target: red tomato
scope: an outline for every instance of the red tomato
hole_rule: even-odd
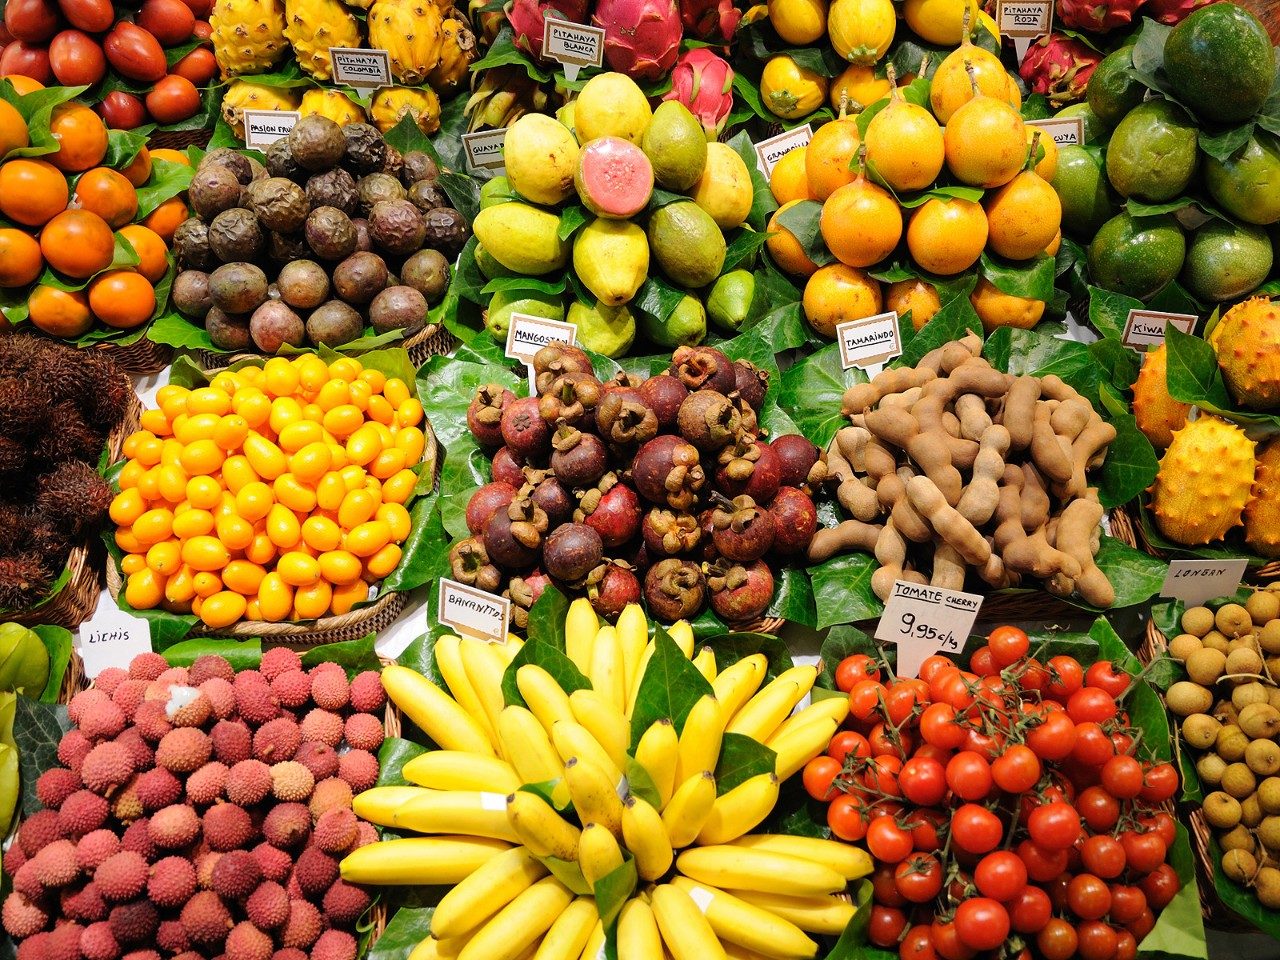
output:
[[[1021,744],[1015,744],[1006,748],[1005,752],[991,763],[991,772],[996,785],[1002,790],[1009,793],[1020,794],[1031,790],[1040,779],[1042,771],[1040,760],[1031,748]]]
[[[1101,767],[1109,759],[1115,755],[1114,746],[1109,736],[1102,728],[1098,722],[1086,721],[1077,723],[1075,730],[1076,738],[1071,754],[1071,758],[1087,766]]]
[[[1083,687],[1072,694],[1067,701],[1067,713],[1077,723],[1090,721],[1102,723],[1115,717],[1118,707],[1114,698],[1108,691],[1095,687]]]
[[[828,825],[836,836],[849,842],[858,842],[866,835],[866,824],[861,811],[861,802],[858,798],[845,794],[836,797],[829,805],[827,813]]]
[[[1133,921],[1126,925],[1126,928],[1139,942],[1147,936],[1155,924],[1155,917],[1153,911],[1149,908],[1144,910],[1137,920]]]
[[[986,855],[977,865],[974,870],[974,882],[981,895],[1002,902],[1015,900],[1027,886],[1027,873],[1026,866],[1018,856],[1010,851],[996,851]]]
[[[887,863],[898,863],[906,858],[912,851],[914,846],[910,833],[899,826],[892,817],[880,817],[873,820],[866,830],[866,848],[878,859]]]
[[[967,946],[975,950],[993,950],[1002,945],[1009,935],[1010,919],[1004,907],[996,901],[985,897],[967,899],[957,907],[954,921],[959,938]]]
[[[935,702],[926,707],[921,715],[919,724],[921,737],[929,744],[950,750],[958,749],[965,740],[966,731],[956,723],[956,710],[949,703]]]
[[[1031,840],[1038,846],[1046,850],[1068,850],[1080,835],[1081,825],[1080,816],[1070,804],[1062,801],[1055,801],[1035,807],[1028,818],[1028,830]]]
[[[1024,691],[1043,691],[1049,680],[1048,670],[1035,658],[1028,658],[1021,680]]]
[[[903,796],[914,804],[924,807],[933,806],[940,803],[946,794],[948,783],[943,765],[936,759],[916,755],[904,763],[898,778],[899,786]]]
[[[1168,812],[1160,811],[1152,815],[1139,817],[1139,823],[1144,830],[1153,831],[1165,841],[1166,847],[1170,847],[1175,843],[1177,835],[1176,821]]]
[[[907,918],[904,912],[898,909],[879,905],[874,905],[872,910],[868,932],[868,939],[875,945],[886,948],[896,945],[907,923]]]
[[[899,948],[899,960],[939,960],[933,945],[931,926],[922,924],[911,928],[903,939]]]
[[[1029,934],[1036,933],[1048,923],[1052,914],[1052,906],[1049,896],[1038,886],[1025,886],[1007,906],[1009,912],[1012,929],[1020,933]]]
[[[1077,926],[1078,953],[1081,960],[1113,960],[1117,946],[1117,934],[1113,928],[1099,920],[1087,920]]]
[[[904,906],[907,902],[898,890],[895,877],[896,865],[885,864],[877,866],[871,877],[874,898],[875,902],[883,905],[899,907]]]
[[[1085,839],[1081,848],[1081,861],[1085,869],[1099,877],[1106,879],[1112,879],[1120,875],[1125,868],[1126,860],[1124,849],[1120,841],[1113,837],[1105,834],[1098,834]]]
[[[991,791],[993,783],[991,766],[984,756],[971,750],[965,750],[956,754],[946,766],[946,783],[955,795],[964,800],[971,801],[982,799]]]
[[[1062,711],[1053,711],[1043,715],[1039,724],[1029,730],[1026,735],[1026,744],[1043,760],[1061,760],[1070,755],[1076,740],[1076,727],[1070,718]]]
[[[1000,669],[989,646],[983,646],[974,651],[971,656],[969,666],[971,671],[981,677],[986,677],[998,674]]]
[[[1130,676],[1122,670],[1117,670],[1111,660],[1099,660],[1090,666],[1085,673],[1085,682],[1087,686],[1103,689],[1113,697],[1118,697],[1125,692],[1131,681]]]
[[[889,721],[895,725],[899,726],[905,723],[908,718],[912,716],[918,702],[922,696],[927,696],[927,687],[922,691],[918,685],[921,681],[900,681],[890,687],[885,697],[885,707]]]
[[[1127,930],[1117,931],[1116,947],[1113,960],[1135,960],[1138,946],[1137,941],[1133,934]]]
[[[1139,874],[1147,874],[1164,866],[1167,853],[1167,846],[1159,834],[1153,831],[1144,833],[1126,831],[1120,838],[1126,857],[1129,868]],[[1176,881],[1176,873],[1169,867],[1169,875]],[[1149,901],[1155,900],[1150,890],[1147,891]],[[1151,903],[1158,909],[1164,904]]]
[[[1109,916],[1112,921],[1119,924],[1128,924],[1138,919],[1147,908],[1147,897],[1140,887],[1128,885],[1117,884],[1111,886],[1111,906]]]
[[[939,654],[934,654],[924,659],[918,674],[919,678],[931,686],[934,676],[940,671],[949,668],[954,669],[956,665],[948,658]]]
[[[1141,764],[1134,757],[1126,755],[1117,755],[1106,761],[1101,770],[1101,785],[1118,799],[1131,799],[1137,797],[1143,787],[1143,773]]]
[[[943,923],[935,920],[930,928],[935,951],[942,960],[968,960],[977,952],[960,939],[957,926],[954,922]]]
[[[1023,630],[1012,626],[999,626],[988,635],[988,646],[996,663],[1002,668],[1010,666],[1028,654],[1030,645],[1029,638]]]
[[[1149,803],[1158,804],[1171,799],[1177,792],[1179,781],[1177,770],[1170,763],[1159,763],[1144,770],[1143,785],[1139,795],[1141,799]]]
[[[866,764],[866,768],[863,775],[865,784],[872,789],[893,797],[900,796],[900,790],[898,782],[898,776],[902,768],[902,760],[895,755],[883,754],[872,757]]]
[[[837,667],[835,674],[837,686],[840,690],[846,692],[850,691],[857,682],[864,679],[879,680],[880,672],[878,663],[866,654],[853,654],[843,659]]]
[[[936,678],[938,682],[938,690],[933,695],[933,699],[948,703],[958,711],[964,710],[973,703],[973,687],[979,678],[974,674],[957,670],[954,674],[948,671],[940,671]]]
[[[1047,665],[1051,677],[1045,688],[1047,695],[1064,703],[1083,683],[1083,669],[1074,657],[1060,655],[1050,658]]]
[[[983,854],[995,849],[1000,844],[1004,831],[1003,825],[997,816],[989,810],[974,803],[966,803],[953,812],[951,822],[951,834],[955,844],[963,850],[973,854]]]
[[[1039,932],[1036,939],[1037,948],[1045,960],[1070,960],[1075,956],[1078,944],[1076,929],[1065,920],[1054,918],[1049,920]]]
[[[1066,850],[1045,850],[1029,840],[1023,840],[1015,847],[1015,852],[1026,865],[1029,878],[1034,881],[1042,883],[1050,881],[1061,874],[1068,867],[1069,855]]]
[[[915,745],[915,740],[912,734],[906,729],[896,729],[883,723],[877,723],[872,728],[867,737],[870,748],[873,755],[888,754],[900,758],[905,758],[913,753]]]
[[[849,692],[851,715],[860,720],[867,720],[875,714],[880,707],[885,688],[878,681],[866,679],[855,683]]]
[[[941,811],[928,809],[914,811],[911,817],[913,843],[916,850],[924,852],[933,852],[942,848],[943,844],[940,828],[947,822],[947,818]]]
[[[870,756],[870,748],[867,740],[863,735],[854,731],[840,731],[832,739],[828,749],[827,754],[841,764],[845,763],[847,756],[851,753],[857,758],[865,758]]]
[[[977,753],[989,760],[999,755],[1004,745],[1004,737],[1000,735],[991,735],[977,729],[968,729],[966,733],[964,748]]]
[[[813,799],[820,801],[830,801],[835,795],[833,780],[840,773],[842,766],[839,762],[829,756],[819,756],[808,761],[803,770],[802,782],[805,789]]]
[[[894,876],[897,888],[904,899],[912,903],[921,904],[931,901],[941,892],[943,877],[942,867],[936,857],[925,853],[913,853],[897,865]]]
[[[1067,890],[1067,903],[1073,913],[1080,918],[1088,920],[1096,920],[1106,915],[1111,907],[1111,895],[1107,884],[1097,876],[1087,873],[1077,875],[1070,880]]]

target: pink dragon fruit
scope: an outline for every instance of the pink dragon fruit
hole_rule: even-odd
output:
[[[600,0],[595,9],[593,24],[605,30],[605,59],[610,68],[637,80],[656,80],[666,74],[675,62],[682,36],[682,26],[675,0]]]
[[[1130,24],[1139,8],[1143,6],[1146,0],[1057,0],[1056,8],[1058,21],[1064,26],[1071,29],[1102,33]]]
[[[541,58],[543,41],[545,15],[550,11],[560,18],[578,23],[585,23],[587,14],[587,0],[516,0],[507,8],[506,15],[514,31],[516,46],[537,58]]]
[[[1218,0],[1149,0],[1144,9],[1146,15],[1165,25],[1175,25],[1183,20],[1192,12],[1201,7],[1217,1]]]
[[[1052,33],[1030,45],[1018,72],[1034,93],[1043,93],[1054,107],[1083,100],[1090,77],[1102,58],[1101,54],[1077,40],[1058,33]]]
[[[695,48],[684,52],[677,62],[672,74],[672,90],[664,96],[663,100],[675,100],[685,105],[702,124],[709,140],[717,139],[732,108],[733,102],[732,90],[734,71],[728,62],[707,48]]]
[[[682,21],[687,31],[700,39],[717,43],[727,43],[732,39],[742,17],[742,11],[734,7],[734,0],[679,0],[680,13]]]

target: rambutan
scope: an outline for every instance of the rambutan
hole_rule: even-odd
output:
[[[6,436],[19,439],[36,437],[49,427],[48,417],[53,400],[53,396],[47,385],[39,381],[4,375],[0,380],[0,408],[5,410],[4,432]]]
[[[123,850],[106,859],[94,872],[93,881],[104,900],[114,903],[126,902],[141,896],[147,886],[149,873],[147,861],[137,852]]]
[[[0,476],[4,476],[8,480],[16,478],[28,469],[30,457],[28,449],[24,443],[8,436],[0,436]]]
[[[95,469],[82,461],[70,460],[60,464],[41,478],[35,504],[37,511],[47,519],[65,526],[74,538],[80,538],[101,523],[112,498],[110,487]]]
[[[86,421],[77,403],[63,400],[52,404],[49,423],[56,426],[40,435],[34,444],[34,455],[51,466],[72,460],[96,463],[101,455],[105,440],[105,433],[89,425]]]
[[[364,671],[356,676],[350,683],[350,703],[353,709],[363,712],[372,713],[381,710],[385,704],[385,692],[382,686],[381,677],[379,671]]]
[[[0,556],[0,611],[28,609],[46,596],[52,583],[53,578],[38,554],[30,552],[9,556]]]
[[[123,419],[133,394],[132,382],[108,357],[82,350],[85,367],[84,381],[86,390],[84,398],[86,415],[93,425],[106,430],[112,430]]]

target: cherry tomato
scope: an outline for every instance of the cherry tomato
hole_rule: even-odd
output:
[[[974,651],[971,656],[969,666],[971,671],[981,677],[993,676],[999,673],[1000,666],[996,661],[994,654],[989,646],[983,646]]]
[[[1024,690],[1031,691],[1043,691],[1049,680],[1049,674],[1046,668],[1035,658],[1029,658],[1021,678],[1021,683]]]
[[[1114,960],[1135,960],[1138,946],[1137,941],[1133,934],[1127,930],[1122,930],[1117,932],[1115,953],[1113,954]]]
[[[1004,737],[989,734],[977,729],[969,729],[966,733],[964,748],[977,753],[989,760],[999,755],[1004,745]]]
[[[954,921],[958,936],[962,943],[974,950],[993,950],[1003,944],[1009,934],[1010,920],[1005,907],[993,899],[985,897],[976,897],[964,901],[957,907]]]
[[[1081,665],[1074,657],[1059,655],[1049,659],[1047,665],[1050,675],[1049,681],[1046,685],[1045,692],[1054,699],[1064,702],[1083,685],[1083,671]]]
[[[1067,903],[1072,912],[1078,917],[1088,920],[1096,920],[1106,915],[1111,905],[1111,895],[1107,884],[1097,876],[1089,873],[1075,875],[1069,882],[1067,890]]]
[[[1078,723],[1091,721],[1102,723],[1115,717],[1118,707],[1114,697],[1105,690],[1094,687],[1084,687],[1071,694],[1066,703],[1068,715]]]
[[[915,737],[906,729],[895,729],[883,723],[877,723],[872,728],[867,737],[872,755],[892,755],[900,759],[904,759],[915,751]]]
[[[1099,660],[1090,666],[1085,673],[1085,686],[1103,689],[1113,697],[1118,698],[1128,687],[1131,681],[1130,676],[1122,670],[1117,670],[1111,660]]]
[[[931,901],[941,892],[943,877],[942,867],[936,857],[925,853],[913,853],[898,864],[895,873],[896,886],[903,898],[912,903],[921,904]]]
[[[1139,795],[1141,799],[1149,803],[1158,804],[1169,800],[1176,794],[1179,782],[1177,770],[1169,763],[1160,763],[1145,769],[1143,779],[1143,785]]]
[[[1106,790],[1119,799],[1131,799],[1137,797],[1143,787],[1143,773],[1141,763],[1130,755],[1117,755],[1106,761],[1101,770],[1101,784]]]
[[[864,679],[878,680],[880,675],[878,664],[869,656],[865,654],[854,654],[843,659],[837,667],[835,674],[837,686],[843,692],[850,692],[857,682]]]
[[[916,757],[929,758],[936,760],[944,766],[946,765],[955,754],[952,750],[940,748],[926,743],[917,748],[914,755]]]
[[[1141,883],[1142,890],[1146,896],[1148,905],[1153,910],[1162,910],[1179,890],[1182,886],[1176,872],[1172,866],[1166,863],[1159,865],[1145,876]]]
[[[1040,723],[1029,730],[1026,736],[1026,744],[1043,760],[1061,760],[1070,755],[1076,740],[1076,728],[1074,723],[1064,712],[1052,711],[1042,715]]]
[[[1111,885],[1111,906],[1109,914],[1111,921],[1123,925],[1136,921],[1147,908],[1147,898],[1141,887],[1119,884]]]
[[[900,758],[894,755],[882,754],[872,758],[866,762],[866,768],[863,775],[865,784],[870,788],[890,796],[900,796],[900,790],[898,782],[898,776],[902,768],[902,762]]]
[[[1131,754],[1133,745],[1133,738],[1121,730],[1116,730],[1110,734],[1115,754]],[[1124,723],[1129,722],[1123,713],[1118,718],[1119,722]]]
[[[896,944],[907,924],[907,918],[905,913],[897,908],[875,905],[872,910],[868,932],[868,937],[870,941],[878,946],[887,948]]]
[[[1035,882],[1045,883],[1060,875],[1068,867],[1069,855],[1066,850],[1045,850],[1030,840],[1022,840],[1014,850],[1026,866],[1029,878]]]
[[[1155,917],[1153,911],[1149,908],[1144,910],[1138,919],[1126,924],[1126,929],[1140,942],[1148,935],[1155,924]]]
[[[989,810],[974,803],[966,803],[953,812],[951,822],[951,834],[955,844],[965,851],[972,854],[983,854],[995,849],[999,845],[1004,833],[1003,825],[997,816]]]
[[[948,658],[939,654],[934,654],[924,659],[917,676],[926,683],[931,685],[934,677],[937,673],[945,669],[956,669],[954,663]]]
[[[974,870],[974,881],[977,888],[982,895],[1000,902],[1013,901],[1027,886],[1027,867],[1018,856],[1010,851],[996,851],[986,855],[977,865]]]
[[[1003,791],[1014,794],[1020,794],[1031,790],[1040,779],[1042,771],[1040,760],[1031,748],[1021,744],[1015,744],[1006,748],[1005,752],[991,763],[991,771],[994,782]]]
[[[857,842],[863,839],[868,829],[861,811],[861,802],[858,798],[845,794],[836,797],[829,805],[827,813],[828,824],[833,833],[838,837],[849,842]]]
[[[1115,929],[1097,919],[1085,921],[1077,926],[1078,945],[1077,950],[1081,960],[1112,960],[1116,952],[1117,936]]]
[[[948,703],[958,711],[968,708],[973,702],[973,687],[979,678],[974,674],[957,670],[956,672],[942,671],[936,677],[939,689],[933,695],[933,699]]]
[[[1070,804],[1062,801],[1055,801],[1035,807],[1028,819],[1028,830],[1031,840],[1038,846],[1046,850],[1068,850],[1080,835],[1081,827],[1080,816]]]
[[[1085,839],[1081,848],[1081,861],[1084,868],[1094,875],[1106,879],[1112,879],[1120,875],[1125,868],[1126,860],[1124,848],[1120,841],[1113,837],[1105,834],[1098,834]]]
[[[1036,945],[1041,955],[1047,960],[1071,960],[1077,951],[1078,940],[1075,928],[1065,920],[1054,918],[1049,920],[1039,932],[1036,938]]]
[[[1171,847],[1176,841],[1177,831],[1176,821],[1168,812],[1159,811],[1152,815],[1139,817],[1139,824],[1146,830],[1154,832],[1164,840],[1167,847]]]
[[[843,765],[851,752],[856,758],[866,758],[871,755],[870,747],[866,738],[861,734],[855,731],[839,731],[832,739],[826,754]]]
[[[810,759],[803,769],[802,780],[805,789],[813,799],[820,801],[831,801],[835,795],[834,779],[842,769],[841,763],[830,757],[823,755]]]
[[[933,945],[932,932],[930,927],[927,923],[910,928],[903,939],[899,948],[899,960],[939,960]]]
[[[918,754],[904,763],[898,778],[899,788],[906,799],[919,806],[926,807],[933,806],[940,803],[946,794],[948,786],[943,764],[935,759]]]
[[[954,922],[945,923],[935,920],[930,928],[935,951],[942,960],[968,960],[977,952],[962,942],[959,936],[957,926]]]
[[[896,865],[885,864],[878,866],[871,876],[873,892],[875,902],[885,905],[899,907],[904,906],[907,902],[898,890],[895,877]]]
[[[931,852],[941,849],[943,844],[940,829],[946,822],[946,817],[941,811],[929,809],[916,810],[912,815],[911,821],[914,825],[911,829],[915,850],[925,852]]]
[[[1028,654],[1030,645],[1028,635],[1021,629],[1011,626],[999,626],[988,635],[988,646],[996,663],[1002,668],[1011,665]]]
[[[873,820],[866,830],[866,847],[878,859],[887,863],[898,863],[905,859],[912,851],[914,846],[909,832],[900,827],[892,817],[880,817]]]
[[[867,720],[878,711],[885,688],[877,681],[869,679],[857,681],[849,692],[851,715],[860,720]]]
[[[1024,887],[1007,906],[1010,915],[1011,927],[1019,933],[1030,934],[1039,932],[1051,918],[1052,906],[1049,896],[1039,887],[1033,885]]]
[[[921,692],[919,688],[913,683],[902,681],[889,688],[885,696],[885,710],[890,722],[899,726],[912,716]]]
[[[935,702],[926,707],[921,715],[919,725],[921,736],[926,743],[950,750],[958,749],[964,741],[966,731],[956,723],[956,710],[949,703]]]
[[[1099,723],[1091,720],[1077,723],[1075,729],[1076,737],[1071,753],[1071,758],[1087,766],[1101,767],[1109,759],[1115,755],[1114,746],[1108,734],[1104,731]]]
[[[991,766],[983,756],[971,750],[964,750],[954,755],[946,767],[946,783],[955,795],[966,801],[978,800],[987,796],[993,785]]]

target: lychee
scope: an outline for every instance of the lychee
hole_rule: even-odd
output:
[[[339,879],[332,884],[324,895],[322,904],[324,913],[332,923],[345,926],[354,925],[369,907],[371,900],[369,894],[359,887]]]
[[[146,680],[153,680],[158,678],[169,666],[164,657],[157,653],[149,652],[137,655],[131,663],[129,669],[129,674],[131,678]]]
[[[133,773],[133,757],[127,746],[111,741],[97,744],[85,758],[81,766],[80,775],[85,786],[96,793],[105,795],[126,782]]]
[[[227,851],[248,847],[257,835],[252,819],[244,809],[232,803],[222,803],[210,808],[204,815],[203,824],[205,839],[211,849],[218,851]]]
[[[311,771],[315,779],[319,781],[336,775],[338,767],[338,754],[329,744],[318,741],[304,741],[293,758],[301,763]]]
[[[251,806],[260,802],[271,792],[272,782],[270,767],[260,760],[250,759],[240,761],[230,768],[227,776],[225,789],[228,800],[241,806]]]
[[[251,757],[252,734],[247,724],[240,720],[223,719],[217,722],[212,728],[210,736],[217,759],[230,766]]]
[[[334,881],[338,876],[338,861],[315,847],[307,847],[299,856],[293,871],[299,886],[308,897],[319,897]]]
[[[106,860],[121,849],[119,840],[111,829],[96,829],[86,834],[79,840],[76,850],[77,863],[82,870],[92,872]]]
[[[297,723],[287,717],[278,717],[262,725],[255,733],[253,739],[253,753],[256,758],[267,763],[275,763],[289,760],[293,758],[302,740],[301,732]]]
[[[218,655],[202,655],[193,662],[188,672],[188,682],[194,686],[199,686],[205,681],[211,678],[220,678],[229,682],[234,679],[235,671],[229,661]]]
[[[34,874],[38,877],[42,885],[48,888],[56,888],[68,885],[80,875],[80,869],[77,862],[75,845],[71,840],[61,839],[54,841],[36,853],[31,862]]]
[[[316,942],[324,928],[324,920],[318,908],[306,900],[291,900],[289,907],[289,916],[280,935],[281,947],[290,947],[307,950]]]
[[[209,736],[198,729],[187,727],[180,727],[167,732],[160,741],[156,751],[156,764],[175,773],[191,773],[209,760],[212,752],[212,744]]]
[[[57,810],[65,799],[82,785],[80,780],[74,772],[61,766],[47,770],[38,777],[36,784],[36,795],[46,809]]]
[[[385,704],[385,692],[382,685],[380,672],[376,671],[364,671],[356,676],[350,683],[350,703],[353,709],[364,712],[370,713],[381,711]]]
[[[17,892],[12,892],[5,899],[0,914],[0,919],[6,932],[16,939],[25,939],[43,930],[50,918],[42,908]]]
[[[311,952],[311,960],[356,960],[357,943],[352,935],[344,931],[330,929],[323,932],[314,945]]]
[[[225,955],[228,960],[271,960],[273,945],[271,937],[247,921],[243,921],[234,926],[227,936]]]
[[[318,848],[331,855],[338,855],[347,852],[356,839],[358,819],[350,808],[336,807],[325,812],[316,821],[313,833],[313,841]]]
[[[198,891],[182,908],[180,916],[183,927],[192,943],[207,947],[216,946],[222,944],[232,926],[231,915],[217,894],[210,891]]]
[[[339,714],[320,708],[316,708],[309,711],[303,718],[300,725],[303,741],[319,741],[336,748],[342,741],[344,725],[343,719]]]
[[[331,777],[317,783],[308,806],[312,817],[317,820],[327,811],[337,808],[350,808],[352,804],[353,793],[350,785],[343,779],[336,777]]]
[[[179,907],[194,895],[197,889],[195,868],[188,858],[178,856],[169,856],[158,861],[151,869],[147,887],[148,897],[159,906],[167,908]]]
[[[275,647],[264,651],[259,667],[260,672],[267,681],[273,681],[279,676],[287,671],[294,670],[302,670],[302,661],[298,654],[294,651],[286,647]]]
[[[214,865],[210,881],[210,888],[227,900],[242,900],[248,897],[257,887],[261,879],[261,868],[253,854],[247,850],[232,850],[223,854]]]
[[[288,849],[298,846],[308,838],[312,824],[312,816],[305,805],[298,803],[281,803],[276,805],[267,813],[262,825],[263,836],[272,846],[282,849]]]
[[[108,858],[95,870],[93,881],[104,900],[114,903],[120,903],[132,900],[140,896],[146,888],[149,874],[147,861],[136,852],[123,850]]]
[[[307,800],[311,795],[314,785],[314,778],[308,768],[300,763],[291,760],[273,764],[271,768],[272,794],[278,800],[284,802],[299,802]]]
[[[228,766],[218,761],[210,761],[191,774],[186,785],[188,800],[197,806],[207,806],[214,803],[223,797],[229,773]]]
[[[146,812],[153,812],[171,804],[177,803],[182,795],[183,789],[181,781],[171,772],[163,768],[154,768],[143,773],[139,776],[135,789],[140,802]]]
[[[234,689],[229,681],[219,677],[211,677],[200,684],[199,690],[208,699],[213,716],[220,720],[229,718],[235,715],[237,707]]]
[[[199,835],[202,821],[193,808],[184,804],[173,804],[158,811],[151,816],[148,833],[153,844],[158,848],[168,850],[184,848],[193,843]]]
[[[262,930],[274,930],[285,923],[289,914],[289,899],[283,886],[276,882],[265,880],[259,884],[246,901],[245,906],[246,915],[253,924]]]
[[[353,749],[341,755],[339,761],[339,777],[349,784],[353,792],[359,792],[372,788],[377,782],[379,770],[378,758],[367,750]]]
[[[281,673],[271,681],[271,688],[279,703],[284,707],[295,709],[305,706],[311,699],[311,678],[306,673],[299,669],[291,669]]]
[[[376,717],[368,713],[356,713],[347,717],[344,728],[344,738],[349,747],[370,751],[378,750],[384,739],[383,723]]]
[[[110,922],[101,921],[92,923],[85,927],[81,933],[79,943],[79,949],[85,960],[116,960],[120,957],[122,949],[112,932]]]
[[[312,700],[321,708],[335,711],[342,710],[349,702],[349,684],[344,673],[339,669],[312,673]]]
[[[118,905],[112,909],[109,918],[112,932],[122,946],[146,942],[153,938],[159,923],[158,910],[149,900],[136,900],[132,902]]]
[[[264,841],[253,848],[253,853],[258,862],[265,880],[279,884],[286,881],[292,869],[293,861],[289,854],[268,842]]]

